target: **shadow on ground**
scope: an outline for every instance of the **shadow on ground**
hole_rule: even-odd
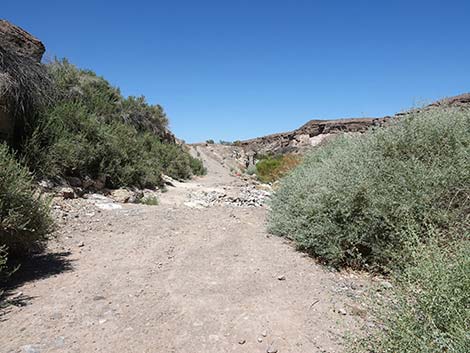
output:
[[[68,259],[70,252],[58,252],[54,253],[46,253],[36,254],[30,258],[22,261],[20,265],[11,264],[11,268],[17,268],[8,278],[0,282],[0,319],[12,305],[17,306],[24,306],[29,304],[35,298],[25,295],[22,292],[14,293],[15,289],[26,283],[47,278],[73,269],[72,265],[72,261]]]

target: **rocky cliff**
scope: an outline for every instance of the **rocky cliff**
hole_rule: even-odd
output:
[[[237,144],[245,149],[245,151],[259,154],[276,153],[292,153],[301,152],[310,147],[318,144],[325,139],[340,133],[361,133],[373,126],[380,126],[388,121],[390,117],[382,118],[367,118],[328,120],[312,120],[295,130],[288,132],[269,135],[239,142]]]
[[[267,154],[300,153],[313,146],[317,145],[326,139],[331,138],[340,133],[363,133],[368,129],[375,126],[382,126],[392,119],[408,114],[409,112],[398,113],[392,117],[390,116],[378,118],[353,118],[333,120],[311,120],[299,128],[295,130],[288,132],[273,134],[257,138],[237,142],[237,145],[243,148],[248,155]],[[446,107],[459,107],[470,108],[470,92],[456,96],[442,99],[422,108],[417,110],[422,110]]]
[[[21,28],[5,20],[0,20],[0,45],[5,48],[7,47],[11,50],[17,53],[34,59],[35,61],[40,62],[45,51],[45,47],[42,42]]]

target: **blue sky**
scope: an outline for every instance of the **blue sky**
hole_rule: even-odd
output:
[[[25,28],[45,43],[48,57],[66,57],[80,67],[92,69],[120,88],[125,95],[145,95],[151,103],[164,105],[171,122],[170,126],[177,136],[189,142],[201,141],[209,138],[229,140],[243,139],[296,128],[310,119],[325,119],[347,117],[382,116],[443,97],[470,91],[470,1],[397,1],[236,0],[98,1],[2,0],[0,16]]]

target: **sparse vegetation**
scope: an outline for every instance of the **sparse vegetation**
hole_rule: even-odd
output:
[[[140,200],[140,203],[143,204],[151,206],[154,206],[159,204],[159,201],[157,197],[155,196],[147,196],[149,197],[145,197]]]
[[[245,171],[246,174],[251,175],[255,175],[257,170],[255,165],[250,165]]]
[[[256,173],[259,180],[266,183],[271,182],[278,180],[284,176],[292,170],[299,164],[301,160],[300,156],[290,154],[292,155],[265,156],[261,156],[259,161],[256,164]]]
[[[430,109],[417,110],[382,128],[372,130],[362,136],[342,136],[310,153],[305,159],[297,155],[259,156],[259,162],[244,171],[264,182],[283,180],[272,201],[268,223],[273,233],[293,239],[300,247],[328,265],[372,271],[388,276],[387,291],[377,290],[376,328],[353,349],[363,352],[438,352],[461,353],[470,351],[470,218],[470,111],[463,109],[446,109],[443,100]],[[166,189],[161,176],[165,174],[180,180],[207,173],[201,161],[192,157],[168,130],[168,120],[162,106],[149,104],[144,97],[124,97],[118,89],[92,71],[79,69],[65,60],[55,60],[47,66],[0,46],[0,96],[6,119],[2,123],[0,150],[0,281],[14,272],[8,259],[20,263],[23,257],[43,248],[54,227],[46,198],[35,188],[34,179],[68,180],[75,190],[63,189],[63,196],[72,198],[84,192],[79,186],[86,180],[90,189],[128,187],[121,194],[111,195],[117,200],[139,202],[146,205],[159,205],[159,198],[135,192],[133,187]],[[241,162],[242,157],[252,157],[251,151],[244,154],[230,148],[219,148],[232,153],[232,157],[218,155],[216,146],[212,146],[213,162],[221,165],[213,172],[231,184],[211,183],[189,188],[173,199],[173,207],[158,215],[169,218],[162,223],[146,223],[126,234],[128,224],[137,225],[147,215],[130,207],[107,219],[104,213],[86,212],[92,200],[82,201],[88,205],[77,211],[59,205],[63,218],[81,222],[86,214],[86,228],[71,226],[76,230],[105,230],[89,226],[96,222],[107,224],[111,231],[99,240],[79,243],[75,237],[60,247],[72,249],[70,245],[89,250],[82,253],[96,254],[73,276],[65,276],[60,284],[65,294],[46,301],[50,286],[37,292],[48,310],[41,312],[55,320],[56,309],[65,307],[77,296],[101,300],[102,286],[88,286],[85,293],[70,284],[78,278],[100,281],[116,274],[115,283],[129,283],[129,277],[146,280],[156,271],[135,264],[134,252],[142,259],[171,259],[174,247],[189,239],[184,248],[192,250],[201,238],[206,244],[199,253],[185,251],[188,255],[207,256],[207,249],[230,249],[207,261],[189,263],[199,270],[186,279],[187,266],[180,266],[183,261],[150,263],[170,274],[179,292],[191,291],[201,278],[221,259],[229,266],[214,277],[222,284],[227,272],[238,274],[231,281],[250,285],[240,268],[249,264],[253,268],[272,267],[272,248],[246,252],[246,241],[231,241],[240,234],[254,231],[261,235],[261,212],[226,211],[221,207],[215,208],[215,226],[202,219],[203,210],[191,210],[212,205],[259,206],[272,188],[261,185],[247,185],[224,174],[227,166],[234,175],[240,175],[246,164]],[[386,123],[388,119],[370,119],[360,128],[313,120],[294,132],[267,137],[276,140],[276,151],[293,151],[301,144],[318,143],[316,133],[355,131],[371,125]],[[30,265],[41,279],[66,268],[58,261],[49,258]],[[282,266],[292,262],[298,274],[312,269],[310,264],[286,253],[289,261],[279,262]],[[138,246],[151,229],[158,229],[147,245],[167,234],[164,246]],[[303,295],[328,293],[329,288],[305,286]],[[267,312],[286,300],[281,294],[260,309]],[[117,287],[122,298],[135,295],[135,285]],[[109,251],[106,239],[110,233],[122,252]],[[104,273],[97,277],[81,275],[97,264]],[[259,270],[259,280],[272,285],[272,272]],[[468,95],[446,101],[448,105],[468,104]],[[295,312],[305,303],[304,297],[283,309]],[[206,237],[208,229],[224,229],[224,237]],[[37,314],[34,310],[14,322],[24,329],[23,323]],[[299,327],[307,322],[299,315],[300,321],[292,320],[292,327]],[[49,333],[57,336],[53,326],[43,322],[51,329],[43,334],[44,341]],[[6,331],[7,338],[18,333],[18,326]],[[124,317],[123,327],[136,318],[133,311],[131,317]],[[86,320],[102,324],[98,314]],[[233,141],[234,146],[246,146],[252,142]],[[126,213],[132,217],[131,222],[119,221]],[[199,311],[183,317],[189,323]],[[102,208],[120,208],[108,201]],[[266,292],[265,286],[259,285],[257,296]],[[142,297],[140,310],[146,310],[146,300]],[[19,290],[15,296],[19,304],[23,295]],[[160,291],[159,287],[151,287],[147,294]],[[323,283],[320,270],[314,278]],[[235,297],[235,309],[243,304]],[[0,301],[8,294],[0,290]],[[233,144],[220,139],[221,146]],[[304,338],[293,343],[303,346]],[[321,342],[310,342],[319,348]]]
[[[190,160],[190,164],[191,170],[194,175],[200,175],[198,176],[204,175],[207,173],[207,169],[205,168],[203,163],[200,159],[196,158],[191,158]]]
[[[385,326],[385,330],[376,332],[360,342],[360,351],[372,352],[435,353],[439,352],[462,353],[470,351],[470,308],[469,304],[470,282],[470,243],[466,240],[444,247],[434,244],[419,248],[415,265],[410,266],[404,271],[394,276],[397,289],[392,297],[393,301],[390,307],[384,307],[383,300],[378,302],[377,316]]]

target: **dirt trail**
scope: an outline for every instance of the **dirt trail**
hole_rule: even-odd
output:
[[[255,208],[223,206],[196,208],[187,205],[188,195],[195,192],[215,189],[236,192],[244,183],[232,176],[215,149],[199,147],[199,152],[208,167],[208,176],[175,186],[162,195],[160,206],[123,204],[122,208],[102,211],[87,208],[85,212],[70,213],[56,240],[52,242],[50,252],[24,267],[34,274],[13,288],[11,293],[24,305],[12,306],[0,318],[0,352],[194,352],[198,353],[221,352],[293,352],[341,352],[344,335],[363,323],[361,311],[354,299],[364,291],[363,282],[354,275],[330,272],[280,238],[268,236],[265,225],[266,208]],[[84,200],[70,200],[71,207]]]

